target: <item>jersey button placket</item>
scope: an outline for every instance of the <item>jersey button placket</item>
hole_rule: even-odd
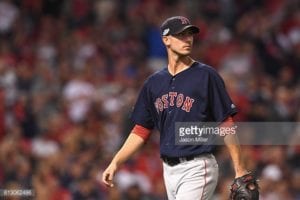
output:
[[[172,79],[171,85],[171,89],[174,90],[175,88],[175,82],[176,78],[174,76]]]
[[[172,92],[174,91],[175,87],[175,82],[176,78],[174,77],[172,77],[171,82],[171,83],[170,87]],[[168,114],[172,114],[173,110],[173,109],[171,106],[168,112]]]

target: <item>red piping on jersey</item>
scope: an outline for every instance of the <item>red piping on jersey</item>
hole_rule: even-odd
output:
[[[205,188],[207,183],[206,180],[207,171],[206,166],[206,160],[204,160],[204,167],[205,171],[204,178],[204,184],[203,189],[200,200],[202,200],[202,199],[204,195],[203,196]]]
[[[145,140],[147,140],[149,138],[151,130],[148,129],[140,125],[135,125],[133,129],[132,128],[132,133],[137,135],[144,139]]]

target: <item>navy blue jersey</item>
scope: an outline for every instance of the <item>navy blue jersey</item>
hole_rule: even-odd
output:
[[[151,75],[145,82],[141,90],[132,114],[132,118],[134,123],[149,129],[157,128],[160,133],[160,151],[161,155],[173,157],[192,155],[197,155],[203,153],[209,153],[214,149],[214,145],[175,145],[175,122],[221,122],[230,116],[235,114],[237,111],[225,89],[224,81],[213,68],[204,64],[198,62],[194,62],[191,67],[173,76],[169,72],[167,67]]]

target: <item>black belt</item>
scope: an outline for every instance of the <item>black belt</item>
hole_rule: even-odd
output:
[[[173,157],[163,156],[162,154],[161,158],[164,162],[170,166],[174,166],[178,164],[183,162],[192,160],[197,157],[198,157],[198,155],[194,155],[181,157]]]

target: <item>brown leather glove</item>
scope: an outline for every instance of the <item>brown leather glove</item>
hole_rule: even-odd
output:
[[[257,181],[253,173],[250,172],[250,173],[238,178],[234,179],[234,180],[231,186],[231,190],[230,199],[233,200],[258,200],[259,198],[259,187]]]

